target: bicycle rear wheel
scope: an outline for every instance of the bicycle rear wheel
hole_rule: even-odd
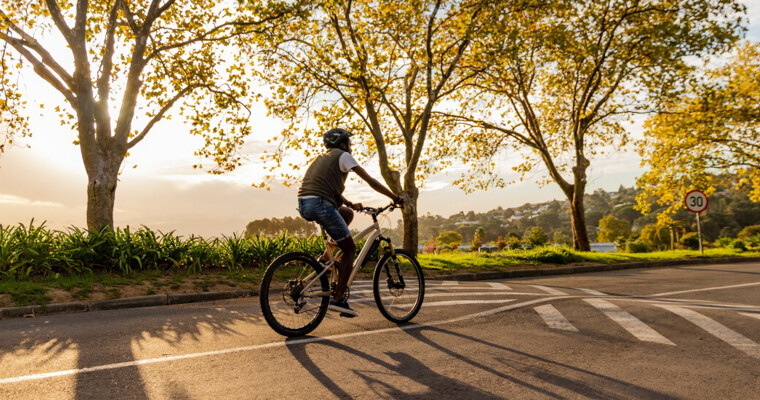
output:
[[[395,252],[395,263],[390,253],[385,254],[378,263],[373,275],[373,292],[376,304],[382,315],[387,319],[396,323],[409,322],[419,311],[423,302],[425,285],[422,270],[418,262],[412,254],[398,248]]]
[[[328,277],[324,274],[301,295],[302,290],[324,269],[312,257],[304,253],[286,253],[273,261],[267,269],[263,277],[260,290],[260,302],[262,313],[272,329],[285,336],[299,336],[307,334],[316,328],[325,316],[329,301],[329,296],[323,296],[315,297],[317,292],[329,292]]]

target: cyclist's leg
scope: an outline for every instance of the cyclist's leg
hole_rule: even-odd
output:
[[[336,242],[342,251],[343,255],[338,266],[339,269],[338,280],[334,294],[334,297],[337,301],[342,299],[350,276],[353,264],[356,247],[353,238],[350,236]]]
[[[338,212],[345,222],[346,226],[350,225],[354,217],[354,213],[350,208],[343,205],[338,208]],[[322,258],[324,261],[329,259],[328,255],[328,251],[326,248]],[[342,246],[340,250],[343,250]]]

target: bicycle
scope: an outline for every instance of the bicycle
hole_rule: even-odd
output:
[[[269,265],[263,277],[259,294],[262,313],[272,329],[285,336],[303,336],[314,330],[322,321],[327,313],[329,301],[337,283],[337,263],[341,253],[322,230],[328,260],[318,261],[308,254],[301,252],[291,252],[281,255]],[[397,207],[393,204],[380,208],[365,207],[360,211],[371,216],[374,223],[353,237],[356,242],[368,235],[366,243],[355,260],[344,296],[347,300],[350,295],[350,288],[358,272],[368,261],[368,256],[384,246],[384,253],[375,267],[372,283],[373,296],[378,309],[385,318],[394,323],[409,322],[419,311],[423,303],[425,285],[421,267],[413,255],[402,249],[395,249],[390,239],[382,235],[377,219],[384,211],[392,211]]]

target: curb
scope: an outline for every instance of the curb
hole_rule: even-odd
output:
[[[609,264],[589,265],[562,267],[539,269],[531,269],[491,272],[454,274],[431,277],[426,277],[426,279],[435,280],[450,280],[471,281],[516,278],[585,273],[600,272],[629,269],[646,268],[653,268],[686,265],[700,265],[757,262],[760,262],[760,257],[732,257],[728,258],[707,258],[672,260],[666,260]]]
[[[45,305],[35,305],[15,307],[0,308],[0,319],[4,319],[28,317],[35,317],[41,315],[46,315],[120,309],[149,307],[230,299],[256,295],[254,290],[236,290],[234,291],[197,293],[183,294],[164,294],[132,297],[119,299],[96,301],[89,303],[80,302],[56,303]]]

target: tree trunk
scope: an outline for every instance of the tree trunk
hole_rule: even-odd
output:
[[[569,198],[571,214],[571,219],[573,242],[573,249],[580,251],[590,251],[590,247],[585,220],[583,198],[583,189],[582,189],[579,196],[577,189],[571,198]]]
[[[406,192],[407,194],[402,212],[403,224],[404,231],[403,236],[403,248],[407,251],[416,256],[418,249],[418,227],[417,206],[418,194],[416,190],[412,192]]]
[[[99,231],[106,227],[113,228],[113,213],[115,201],[115,193],[117,185],[119,168],[124,157],[120,155],[121,151],[112,149],[102,150],[95,146],[99,150],[91,151],[83,158],[88,176],[87,224],[89,231]]]

